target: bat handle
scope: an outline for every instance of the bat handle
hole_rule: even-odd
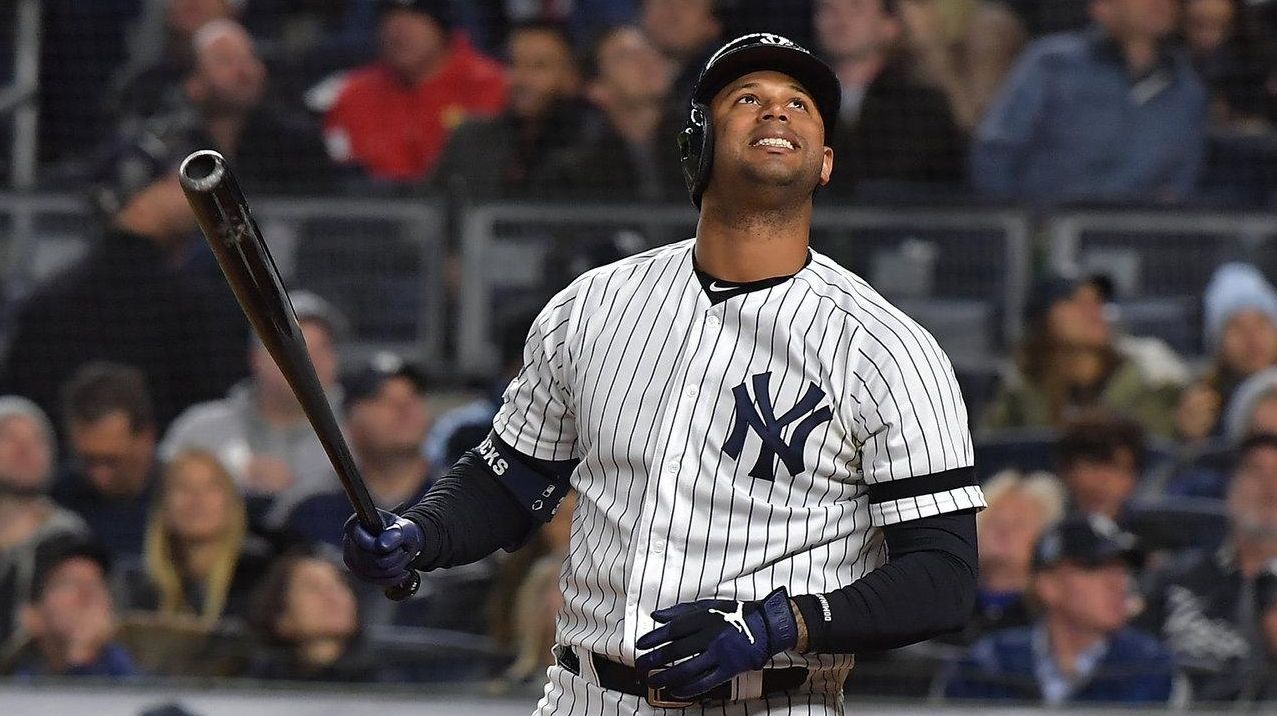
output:
[[[402,601],[414,595],[418,590],[420,586],[420,575],[414,569],[404,581],[397,585],[385,589],[384,594],[387,598],[393,601]]]

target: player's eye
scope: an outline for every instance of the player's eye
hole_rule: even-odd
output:
[[[758,101],[757,97],[752,94],[745,94],[738,98],[737,103],[757,103]]]
[[[791,99],[789,103],[791,107],[805,111],[807,110],[808,106],[807,102],[800,98]]]

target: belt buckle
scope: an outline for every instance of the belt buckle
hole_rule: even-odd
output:
[[[696,701],[683,701],[665,697],[663,694],[665,687],[657,687],[647,686],[647,692],[646,701],[651,707],[684,709],[696,705]]]

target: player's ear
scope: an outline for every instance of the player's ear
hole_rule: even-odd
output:
[[[831,178],[833,166],[834,153],[832,148],[826,146],[823,150],[823,154],[822,167],[820,177],[820,186],[824,186],[828,184]]]

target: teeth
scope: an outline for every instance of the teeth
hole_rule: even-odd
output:
[[[755,142],[755,145],[760,146],[770,146],[782,148],[793,149],[795,148],[791,142],[783,138],[769,138],[771,137],[761,139]]]

